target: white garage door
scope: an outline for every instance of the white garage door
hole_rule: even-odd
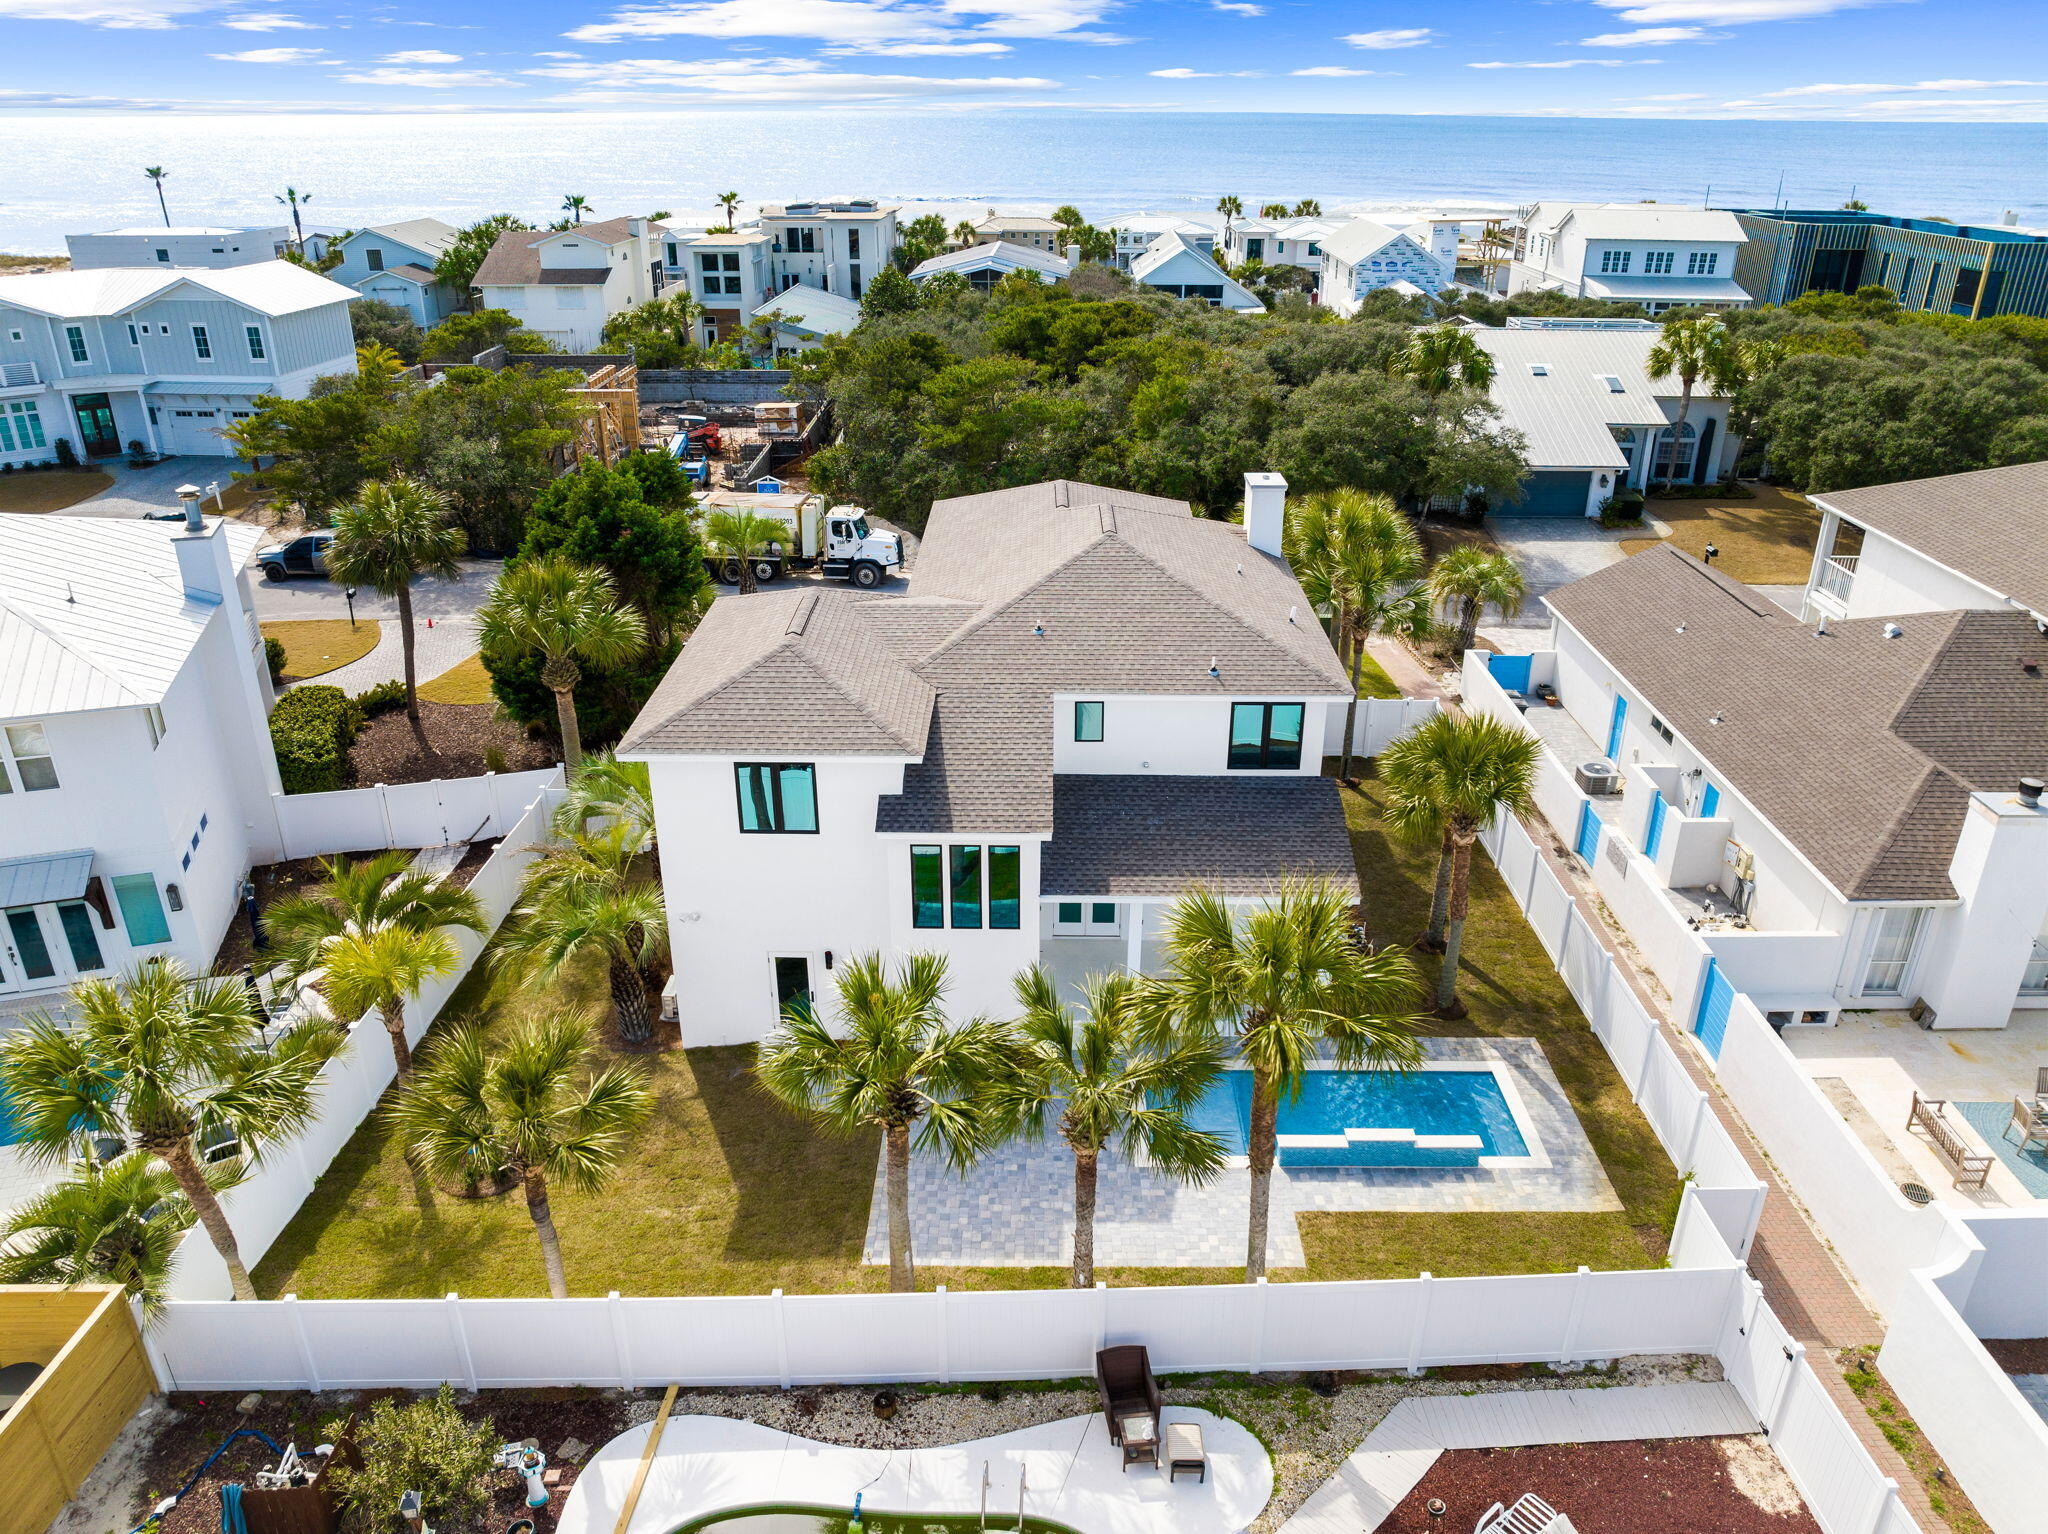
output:
[[[217,405],[158,407],[158,430],[164,451],[169,454],[220,455],[226,451],[226,445],[219,435],[219,430],[226,422],[225,414]]]

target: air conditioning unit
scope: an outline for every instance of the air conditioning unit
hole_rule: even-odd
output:
[[[1597,758],[1580,763],[1575,772],[1576,785],[1590,796],[1614,795],[1622,791],[1620,769],[1615,763],[1604,758]]]

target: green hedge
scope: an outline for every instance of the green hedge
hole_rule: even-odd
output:
[[[349,749],[364,724],[364,710],[339,687],[328,685],[301,685],[282,695],[271,714],[270,728],[282,786],[286,793],[327,792],[347,787]]]

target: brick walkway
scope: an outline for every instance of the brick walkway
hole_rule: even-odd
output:
[[[1833,1355],[1841,1349],[1878,1346],[1885,1329],[1780,1181],[1740,1116],[1727,1101],[1689,1033],[1673,1024],[1660,991],[1647,984],[1627,945],[1617,939],[1577,862],[1558,852],[1558,835],[1538,816],[1529,825],[1540,852],[1660,1028],[1694,1082],[1708,1093],[1711,1106],[1754,1173],[1766,1186],[1766,1200],[1747,1265],[1776,1314],[1796,1339],[1808,1347],[1815,1373],[1884,1474],[1899,1482],[1900,1497],[1927,1534],[1945,1534],[1949,1526],[1934,1512],[1917,1477],[1883,1435],[1845,1381]],[[1372,651],[1402,691],[1454,705],[1405,647],[1377,640]]]

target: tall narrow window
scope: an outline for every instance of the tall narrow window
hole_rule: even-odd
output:
[[[992,929],[1015,930],[1021,926],[1021,863],[1020,848],[1013,846],[991,846],[988,850],[988,899],[989,925]]]
[[[1925,912],[1925,907],[1894,907],[1883,910],[1877,918],[1863,985],[1864,994],[1893,995],[1901,993]]]
[[[737,763],[736,772],[740,830],[752,833],[815,833],[818,829],[813,765],[809,764],[781,764]]]
[[[379,248],[366,248],[365,253],[368,269],[372,272],[382,272],[385,268],[383,251]]]
[[[937,846],[914,846],[910,848],[911,864],[912,927],[922,929],[942,928],[944,924],[944,876],[942,866],[943,849]]]
[[[957,929],[979,929],[982,925],[981,900],[982,880],[981,859],[983,850],[978,846],[955,846],[950,849],[951,875],[951,925]]]
[[[169,942],[171,935],[153,874],[143,873],[114,877],[111,882],[131,947],[145,947]]]
[[[144,711],[153,750],[160,743],[166,731],[166,727],[163,712],[160,705],[148,705]]]
[[[191,327],[196,356],[203,360],[211,358],[210,342],[206,326],[196,325]]]
[[[262,332],[259,326],[249,325],[245,329],[249,354],[252,360],[263,360],[266,355]]]
[[[1232,707],[1228,759],[1230,769],[1294,770],[1300,767],[1305,706],[1299,703],[1235,703]]]
[[[1074,706],[1074,740],[1078,742],[1099,742],[1103,741],[1104,704],[1100,701],[1077,701]]]
[[[90,357],[82,327],[73,325],[64,327],[71,361],[81,364],[89,363]]]

